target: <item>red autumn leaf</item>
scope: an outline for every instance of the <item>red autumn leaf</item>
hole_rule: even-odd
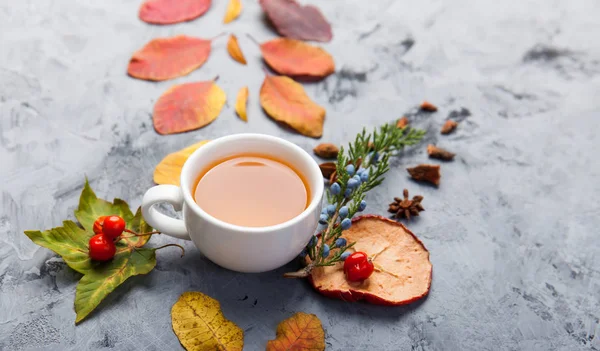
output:
[[[212,81],[188,83],[173,86],[162,95],[156,103],[154,107],[153,121],[156,131],[160,134],[173,134],[192,130],[200,128],[214,121],[218,116],[227,99],[224,91]]]
[[[325,334],[321,322],[316,315],[299,312],[291,317],[281,322],[278,326],[276,332],[276,339],[267,341],[266,351],[320,351],[325,350]]]
[[[321,48],[306,43],[298,40],[286,38],[278,38],[261,44],[260,47],[263,57],[269,66],[282,75],[293,76],[299,76],[321,78],[329,75],[335,71],[335,64],[331,55]]]
[[[324,42],[330,42],[333,36],[331,27],[318,8],[310,5],[302,6],[293,0],[259,0],[263,9],[279,34],[286,37],[302,40],[310,40]]]
[[[128,65],[128,74],[135,78],[154,81],[159,81],[166,80],[186,75],[203,65],[206,61],[211,51],[211,40],[207,40],[183,35],[172,37],[154,39],[148,43],[140,50],[134,53]]]
[[[346,279],[343,267],[343,262],[330,266],[313,268],[309,280],[315,289],[323,295],[350,302],[362,300],[373,304],[386,305],[402,305],[416,301],[427,295],[430,289],[432,277],[432,267],[428,251],[420,240],[402,224],[384,217],[375,215],[365,215],[353,218],[351,228],[344,232],[344,237],[350,242],[356,242],[351,251],[364,251],[372,260],[375,270],[369,278],[361,282],[351,282]]]
[[[192,20],[204,14],[211,7],[211,0],[146,0],[141,6],[139,10],[139,18],[143,21],[154,24],[172,24]]]

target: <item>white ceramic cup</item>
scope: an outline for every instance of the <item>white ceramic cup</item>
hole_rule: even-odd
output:
[[[145,193],[142,202],[142,213],[145,220],[158,231],[177,238],[191,240],[206,257],[220,266],[239,272],[263,272],[277,268],[289,262],[298,255],[310,239],[317,227],[321,209],[324,186],[322,174],[318,165],[308,153],[293,143],[280,138],[259,134],[235,134],[213,140],[196,150],[185,163],[182,169],[179,187],[172,185],[162,185],[154,186]],[[245,153],[262,154],[286,161],[306,178],[311,196],[310,204],[301,214],[286,222],[276,225],[264,227],[245,227],[227,223],[208,214],[194,201],[192,188],[199,174],[216,161],[232,156]],[[162,202],[170,203],[178,211],[183,210],[183,220],[170,217],[156,210],[152,205]]]

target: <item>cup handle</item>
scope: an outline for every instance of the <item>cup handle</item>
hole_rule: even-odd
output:
[[[184,201],[183,194],[180,188],[174,185],[159,185],[151,188],[147,191],[143,197],[141,206],[142,210],[142,214],[147,223],[160,232],[179,239],[190,240],[190,238],[183,220],[170,217],[153,208],[154,203],[167,202],[171,204],[176,211],[181,211]]]

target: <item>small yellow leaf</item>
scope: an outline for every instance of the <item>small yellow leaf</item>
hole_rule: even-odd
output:
[[[223,315],[218,301],[210,297],[199,292],[184,292],[172,308],[171,313],[173,329],[183,347],[189,351],[212,351],[216,350],[225,351],[241,351],[243,348],[243,330],[234,323],[226,319]]]
[[[245,65],[247,64],[247,62],[244,56],[238,43],[236,35],[231,34],[227,44],[227,48],[228,52],[233,59],[238,62]]]
[[[316,315],[299,312],[291,317],[283,321],[278,325],[276,333],[276,339],[268,341],[266,351],[286,351],[290,350],[301,351],[320,351],[325,350],[325,340],[324,331],[321,323]]]
[[[236,112],[240,118],[240,119],[247,122],[247,114],[246,109],[247,101],[249,93],[248,87],[242,87],[238,93],[236,101],[235,108]]]
[[[240,0],[230,0],[226,10],[226,13],[223,21],[224,23],[228,23],[232,21],[237,18],[240,14],[242,9],[242,5]]]
[[[179,186],[181,169],[190,155],[200,147],[208,142],[208,140],[204,140],[173,153],[167,155],[155,168],[153,177],[155,184],[170,184]]]

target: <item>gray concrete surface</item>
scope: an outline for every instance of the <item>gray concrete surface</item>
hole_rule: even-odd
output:
[[[37,247],[22,234],[23,230],[55,227],[73,213],[86,174],[99,195],[109,198],[121,197],[137,207],[145,190],[152,185],[152,169],[164,155],[196,141],[239,132],[257,132],[286,137],[309,151],[318,141],[284,131],[264,115],[257,100],[263,74],[258,47],[243,36],[248,32],[261,41],[276,36],[263,22],[257,1],[245,1],[242,17],[228,26],[221,23],[227,1],[216,1],[205,16],[189,23],[163,27],[146,25],[137,19],[138,0],[74,1],[0,1],[0,350],[181,350],[170,324],[170,308],[182,291],[197,290],[219,299],[226,316],[245,329],[245,350],[261,350],[274,335],[276,325],[296,311],[314,312],[323,320],[329,350],[600,350],[600,242],[600,163],[597,159],[600,124],[600,6],[597,1],[492,1],[369,1],[347,0],[316,1],[333,25],[335,40],[323,46],[334,55],[338,71],[323,82],[306,84],[307,93],[328,110],[322,141],[346,143],[364,126],[374,126],[398,118],[426,98],[441,108],[436,114],[410,114],[412,124],[429,130],[425,143],[397,158],[384,184],[368,196],[369,212],[383,214],[392,196],[401,194],[403,188],[425,195],[423,216],[408,225],[430,249],[435,272],[430,297],[409,306],[393,308],[331,300],[318,295],[303,281],[283,280],[280,275],[294,264],[271,273],[252,275],[228,272],[207,261],[187,242],[187,257],[180,259],[176,250],[159,252],[157,268],[148,275],[132,278],[106,299],[88,321],[74,327],[73,299],[78,276],[48,250]],[[129,55],[152,38],[182,33],[209,38],[225,31],[237,33],[250,65],[241,67],[226,55],[226,37],[216,41],[207,65],[187,76],[158,84],[129,78],[125,73]],[[180,135],[160,136],[152,129],[151,108],[162,92],[175,83],[210,79],[218,74],[229,103],[215,122],[203,129]],[[458,153],[456,161],[442,164],[442,185],[437,189],[410,182],[403,168],[427,161],[425,145],[432,142]],[[249,123],[236,119],[233,108],[236,91],[245,84],[250,87]],[[462,121],[455,135],[440,136],[437,131],[448,117]],[[154,237],[151,243],[158,246],[174,239]]]

